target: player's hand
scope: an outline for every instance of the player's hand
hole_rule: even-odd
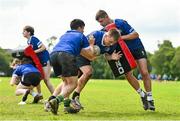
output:
[[[122,57],[123,53],[122,55],[121,51],[116,52],[116,49],[111,55],[111,60],[118,60]]]

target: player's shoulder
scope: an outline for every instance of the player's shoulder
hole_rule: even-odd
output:
[[[40,41],[37,37],[33,36],[31,37],[31,41]]]
[[[99,36],[104,34],[105,32],[106,31],[95,30],[97,31],[93,31],[92,34],[95,36]]]
[[[127,21],[123,19],[115,19],[114,21],[116,25],[120,26],[127,23]]]

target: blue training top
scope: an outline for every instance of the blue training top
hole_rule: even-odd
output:
[[[95,31],[93,32],[88,35],[87,36],[88,39],[90,35],[93,35],[95,39],[95,45],[99,46],[100,50],[100,54],[109,53],[110,54],[115,50],[116,46],[115,45],[111,46],[105,46],[103,43],[103,38],[105,34],[105,32],[103,31]]]
[[[28,45],[32,45],[33,49],[34,50],[35,50],[39,49],[42,44],[42,43],[39,39],[34,36],[31,36],[29,40],[27,41]],[[44,64],[42,63],[48,63],[46,62],[50,60],[49,52],[46,50],[41,51],[43,52],[36,53],[42,65]]]
[[[60,51],[69,53],[75,56],[80,55],[80,52],[82,48],[85,48],[89,46],[88,40],[87,39],[84,34],[76,30],[70,30],[68,31],[63,35],[60,37],[59,41],[55,46],[53,49],[52,53],[55,52]]]
[[[19,65],[15,70],[14,69],[13,76],[23,76],[29,73],[36,72],[40,74],[40,73],[37,68],[36,68],[31,64],[21,64],[23,65]]]

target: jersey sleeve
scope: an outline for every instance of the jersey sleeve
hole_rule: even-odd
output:
[[[83,35],[82,37],[82,41],[81,45],[82,43],[82,48],[85,48],[89,46],[89,43],[87,37]]]
[[[127,21],[121,19],[117,19],[116,18],[115,23],[117,27],[117,28],[121,30],[122,35],[125,34],[129,34],[135,31],[134,28],[133,28],[129,25]]]
[[[21,67],[22,66],[18,66],[14,71],[12,75],[15,76],[22,76]]]
[[[37,48],[41,48],[39,47],[43,44],[42,43],[38,38],[34,37],[32,37],[30,44],[32,45],[34,50],[39,49]]]

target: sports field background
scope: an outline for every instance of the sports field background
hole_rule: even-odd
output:
[[[16,88],[9,85],[9,78],[4,77],[3,79],[1,76],[0,81],[0,120],[180,120],[180,82],[157,82],[153,81],[153,95],[155,99],[156,112],[148,111],[144,111],[142,107],[141,101],[139,96],[133,89],[126,80],[90,80],[81,95],[81,101],[85,109],[77,114],[63,114],[63,105],[60,105],[58,116],[55,116],[49,112],[45,112],[43,108],[45,106],[41,103],[37,104],[31,104],[33,99],[30,94],[28,97],[27,104],[22,106],[17,105],[20,101],[22,96],[15,96],[14,92]],[[42,90],[45,100],[50,96],[50,94],[42,81]],[[59,83],[59,79],[51,79],[51,80],[55,86]],[[141,81],[141,87],[143,86]]]

